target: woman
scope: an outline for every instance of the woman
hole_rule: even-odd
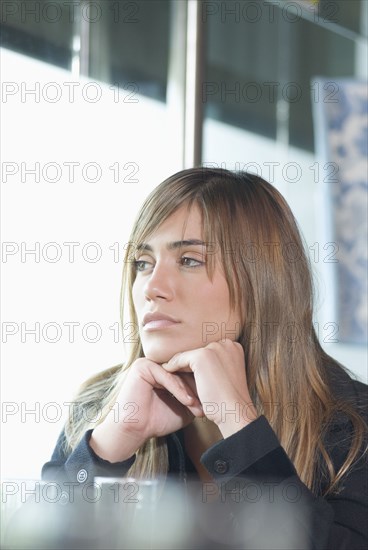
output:
[[[282,196],[274,187],[258,176],[219,169],[196,168],[179,172],[160,184],[147,198],[136,219],[125,258],[122,292],[122,326],[132,337],[127,361],[88,380],[81,389],[71,416],[57,444],[52,459],[43,468],[44,479],[64,478],[83,484],[97,476],[123,476],[158,478],[169,475],[182,480],[189,476],[201,480],[206,498],[226,504],[232,526],[225,537],[229,544],[244,544],[246,548],[265,548],[269,541],[262,537],[262,529],[272,526],[277,548],[280,503],[289,503],[285,531],[297,529],[298,535],[291,544],[311,548],[365,548],[366,464],[366,411],[363,407],[364,385],[351,379],[342,367],[322,350],[312,324],[312,286],[310,269],[294,217]],[[262,488],[257,511],[262,510],[259,529],[241,529],[251,510],[245,491],[251,482]],[[130,323],[124,322],[124,298],[128,299]]]

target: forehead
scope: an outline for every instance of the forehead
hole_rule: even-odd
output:
[[[171,241],[183,239],[196,239],[201,240],[203,236],[202,233],[202,217],[199,209],[197,205],[193,204],[189,210],[187,206],[182,206],[172,214],[149,235],[144,240],[148,243],[163,241]]]

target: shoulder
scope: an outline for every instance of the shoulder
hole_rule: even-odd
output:
[[[368,421],[368,386],[362,382],[354,379],[342,365],[336,363],[330,365],[328,373],[329,383],[333,398],[332,406],[334,410],[333,414],[326,428],[325,439],[327,446],[332,452],[332,456],[336,465],[341,465],[344,461],[356,435],[358,430],[361,435],[361,451],[360,456],[363,455],[368,442],[368,433],[367,429]]]
[[[368,406],[368,386],[364,383],[358,380],[354,379],[352,374],[344,367],[338,363],[332,363],[327,366],[327,374],[330,388],[335,399],[340,402],[346,402],[359,412],[366,415]]]

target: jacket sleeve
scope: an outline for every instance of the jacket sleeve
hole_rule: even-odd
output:
[[[294,467],[265,417],[262,416],[231,436],[215,444],[202,455],[201,461],[216,482],[219,492],[221,503],[226,503],[231,510],[232,528],[228,530],[227,535],[233,534],[233,544],[245,544],[245,548],[294,548],[348,550],[367,548],[367,462],[361,459],[345,478],[339,493],[330,497],[316,497],[304,484],[298,476]],[[214,488],[210,485],[203,484],[203,502]]]
[[[45,464],[42,469],[42,480],[60,481],[66,484],[84,484],[93,482],[95,477],[124,477],[128,470],[135,460],[135,455],[121,462],[112,463],[99,457],[92,449],[89,444],[89,442],[93,430],[87,430],[77,447],[68,455],[64,449],[65,435],[63,431],[60,435],[50,461]]]

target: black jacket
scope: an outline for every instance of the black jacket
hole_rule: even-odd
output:
[[[368,479],[367,454],[363,455],[343,479],[337,493],[322,498],[325,485],[323,471],[319,477],[319,488],[317,497],[303,484],[265,417],[261,416],[233,435],[216,443],[202,455],[201,461],[216,482],[220,490],[220,496],[215,502],[205,502],[214,488],[199,483],[195,468],[185,452],[182,430],[167,436],[169,456],[169,477],[188,489],[194,500],[192,507],[201,525],[188,539],[188,547],[203,548],[209,544],[214,548],[281,548],[356,549],[368,547],[367,523],[368,499]],[[70,499],[70,487],[87,487],[98,476],[119,477],[124,475],[135,460],[134,456],[122,462],[113,464],[98,457],[88,445],[92,430],[88,430],[74,451],[67,457],[62,449],[63,433],[59,438],[51,460],[44,465],[42,472],[43,480],[61,480],[68,488],[66,500]],[[341,396],[349,400],[367,421],[367,386],[350,378],[342,368],[332,367],[331,382],[337,400]],[[325,442],[335,467],[339,468],[347,455],[352,429],[351,423],[343,413],[339,413],[328,428]],[[194,540],[200,533],[209,539],[202,545]]]
[[[190,516],[200,524],[186,540],[187,547],[204,548],[209,545],[213,548],[292,548],[349,549],[368,548],[367,526],[368,482],[367,454],[363,455],[341,482],[338,492],[325,497],[321,496],[325,487],[324,475],[320,469],[318,496],[314,496],[302,482],[265,417],[261,416],[243,429],[229,437],[216,443],[202,455],[201,461],[220,488],[220,497],[208,503],[213,492],[211,484],[200,484],[196,471],[185,451],[182,430],[168,436],[169,467],[168,478],[183,487],[191,496],[191,508],[196,512]],[[93,430],[88,430],[74,451],[66,457],[62,445],[64,434],[60,436],[51,460],[44,465],[42,475],[44,480],[58,480],[69,485],[65,498],[70,500],[70,485],[79,490],[91,486],[95,477],[123,477],[136,458],[113,464],[98,457],[87,443]],[[350,378],[342,368],[332,367],[331,381],[336,399],[341,396],[349,400],[367,421],[367,386]],[[347,455],[352,429],[351,423],[343,413],[339,413],[327,430],[325,442],[335,467],[339,468]]]

